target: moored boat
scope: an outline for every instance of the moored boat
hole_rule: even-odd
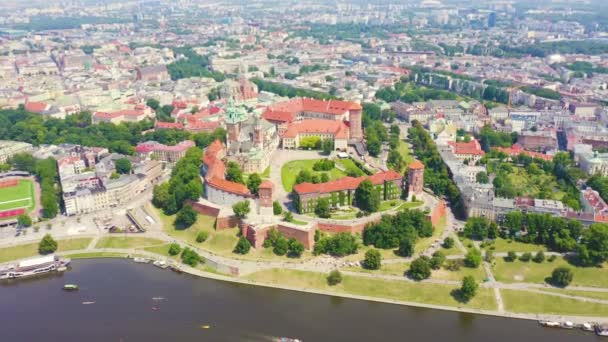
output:
[[[138,257],[133,258],[134,262],[139,263],[149,263],[150,261],[150,259],[146,258]]]
[[[556,328],[561,326],[562,325],[558,322],[552,321],[539,321],[539,324],[542,326]]]
[[[570,321],[567,321],[560,324],[561,329],[562,328],[569,329],[573,329],[575,327],[574,323]]]
[[[61,272],[66,271],[71,259],[63,259],[53,255],[44,256],[26,259],[17,262],[0,265],[0,279],[14,279],[24,277],[32,276],[45,273],[58,271]]]
[[[598,336],[608,336],[608,324],[596,324],[595,327],[595,331]]]
[[[166,261],[158,260],[156,260],[153,264],[158,267],[162,269],[166,269],[169,266]]]
[[[594,329],[594,324],[585,322],[580,327],[580,328],[585,331],[593,331]]]

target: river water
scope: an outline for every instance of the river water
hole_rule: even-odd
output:
[[[0,341],[160,341],[271,341],[280,336],[298,338],[306,342],[317,341],[513,341],[608,341],[583,331],[541,328],[536,322],[492,317],[370,302],[245,285],[200,278],[119,259],[73,260],[72,269],[63,275],[26,279],[0,285]],[[76,292],[66,292],[60,289],[66,283],[77,283],[81,289]],[[87,301],[95,301],[90,305],[82,305]]]

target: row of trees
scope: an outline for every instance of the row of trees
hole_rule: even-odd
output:
[[[259,91],[265,91],[273,93],[278,95],[287,97],[291,98],[296,97],[305,97],[317,99],[327,100],[332,99],[336,99],[336,97],[324,92],[292,87],[293,86],[284,85],[279,83],[267,81],[257,78],[253,78],[251,81],[255,83],[258,87]]]
[[[359,243],[354,235],[347,233],[339,233],[332,236],[322,236],[317,239],[312,253],[316,255],[325,254],[340,257],[357,253],[359,247]]]
[[[366,245],[373,245],[377,248],[386,249],[391,249],[398,248],[397,253],[403,256],[412,256],[416,240],[420,237],[428,237],[432,235],[433,231],[432,225],[426,218],[423,212],[416,210],[405,210],[393,215],[384,215],[379,222],[370,224],[363,230],[363,243]]]
[[[417,120],[412,122],[412,127],[408,130],[410,142],[412,143],[414,149],[414,153],[425,166],[424,178],[424,182],[436,195],[445,196],[447,197],[455,214],[462,214],[462,204],[459,190],[451,179],[449,175],[447,167],[440,156],[436,146],[432,139]]]
[[[201,148],[208,146],[215,138],[225,142],[226,131],[220,128],[211,133],[200,133],[192,134],[188,132],[171,129],[143,133],[153,128],[153,122],[148,120],[132,123],[122,123],[117,125],[110,123],[104,123],[92,124],[91,113],[85,112],[71,115],[63,119],[44,119],[41,115],[28,112],[22,108],[15,110],[0,110],[0,139],[22,141],[36,145],[47,144],[71,143],[86,146],[95,146],[108,148],[113,152],[130,155],[134,153],[133,146],[142,141],[152,140],[169,145],[173,145],[184,140],[191,139]]]
[[[154,187],[152,203],[158,208],[162,208],[165,214],[170,215],[175,214],[184,207],[184,202],[188,200],[198,201],[203,192],[203,185],[200,176],[200,167],[202,150],[196,147],[192,147],[186,153],[184,157],[177,162],[169,181]]]
[[[264,240],[263,248],[273,248],[273,251],[276,255],[281,256],[286,255],[291,258],[300,258],[304,250],[304,245],[298,241],[293,238],[286,239],[280,232],[273,228],[269,231],[265,241]]]

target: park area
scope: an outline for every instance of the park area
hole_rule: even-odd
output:
[[[35,186],[33,181],[28,179],[20,179],[15,182],[12,180],[0,182],[0,212],[9,211],[23,208],[28,212],[34,209],[36,201],[35,196]]]
[[[306,170],[314,174],[327,174],[329,180],[336,180],[344,177],[347,175],[344,172],[335,167],[328,171],[314,171],[313,167],[316,162],[323,160],[324,159],[312,159],[308,160],[298,160],[289,162],[284,164],[281,170],[281,175],[282,183],[284,188],[286,192],[291,192],[296,182],[296,178],[300,171]]]

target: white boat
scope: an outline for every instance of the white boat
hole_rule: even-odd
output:
[[[55,271],[66,271],[71,259],[63,259],[53,255],[47,255],[45,256],[31,258],[8,264],[0,265],[0,279],[11,279],[25,277]]]
[[[169,266],[166,261],[158,260],[153,263],[153,264],[158,267],[162,269],[165,269]]]
[[[567,329],[571,329],[575,327],[574,323],[570,321],[565,321],[567,322],[563,322],[560,326],[563,328]]]
[[[97,302],[93,301],[86,301],[81,303],[84,305],[89,305],[94,304]]]
[[[558,322],[552,321],[539,321],[539,324],[546,327],[559,327],[562,325]]]
[[[150,259],[138,257],[133,258],[134,262],[139,263],[149,263],[150,261]]]
[[[584,323],[581,325],[581,329],[585,331],[593,331],[594,329],[594,325],[591,323]]]

